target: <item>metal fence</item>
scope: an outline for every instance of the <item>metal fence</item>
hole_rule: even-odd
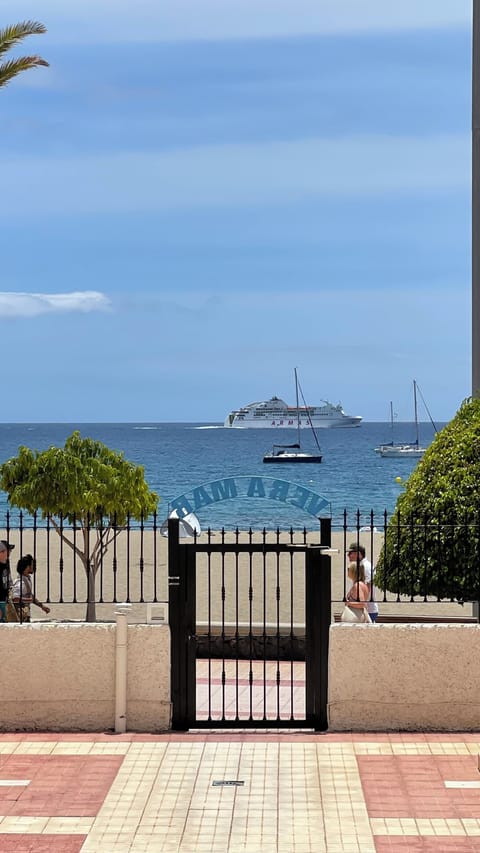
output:
[[[431,519],[420,517],[391,517],[387,514],[358,513],[344,513],[341,520],[332,523],[332,616],[339,613],[348,588],[346,577],[349,544],[358,540],[365,548],[367,557],[374,566],[381,563],[381,582],[376,583],[375,595],[380,608],[380,621],[416,621],[420,617],[453,621],[471,621],[476,618],[476,608],[471,604],[480,598],[480,517]],[[22,514],[7,513],[0,537],[6,539],[16,547],[11,555],[11,575],[16,578],[16,561],[22,554],[31,553],[38,564],[34,582],[34,596],[52,606],[51,618],[83,618],[88,596],[87,571],[80,555],[83,547],[82,530],[78,524]],[[133,605],[132,614],[144,619],[145,605],[168,602],[168,579],[166,525],[155,515],[138,522],[129,522],[121,528],[112,524],[112,542],[99,563],[95,579],[95,594],[98,618],[112,618],[112,604],[128,601]],[[260,537],[271,543],[321,544],[320,520],[318,530],[264,530],[206,530],[192,539],[204,543],[258,542]],[[92,529],[92,536],[102,535],[106,529]],[[438,579],[450,577],[450,584],[441,586]]]
[[[37,568],[33,577],[34,595],[43,602],[52,605],[52,618],[73,619],[83,618],[88,597],[88,573],[92,566],[92,557],[95,553],[95,542],[105,538],[108,530],[110,543],[106,551],[101,554],[95,575],[94,596],[100,618],[112,618],[112,604],[127,602],[136,605],[168,601],[166,554],[164,528],[156,516],[120,527],[113,523],[111,527],[92,527],[89,532],[90,540],[87,553],[82,527],[73,520],[69,524],[63,519],[42,519],[20,513],[17,518],[7,513],[4,531],[0,536],[15,546],[10,556],[10,573],[15,580],[17,559],[28,552],[33,555]]]
[[[470,513],[461,517],[450,512],[435,518],[420,514],[416,515],[395,513],[390,516],[386,511],[380,515],[371,513],[366,516],[357,511],[353,519],[345,512],[342,519],[340,548],[343,562],[343,589],[340,595],[332,590],[332,602],[339,604],[344,601],[348,586],[347,578],[348,550],[351,543],[358,542],[364,546],[366,555],[374,567],[374,587],[371,592],[379,607],[381,621],[478,621],[478,602],[480,598],[480,514]]]

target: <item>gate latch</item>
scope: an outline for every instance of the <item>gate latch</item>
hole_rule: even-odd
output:
[[[321,550],[323,554],[340,554],[340,549],[336,548],[332,548],[328,546],[325,546],[312,543],[308,545],[308,549],[314,549]]]

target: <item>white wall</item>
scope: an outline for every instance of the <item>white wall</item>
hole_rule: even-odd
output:
[[[329,722],[332,730],[380,731],[399,730],[419,731],[423,730],[454,731],[480,730],[480,626],[448,624],[380,624],[369,626],[339,624],[332,627],[330,633],[329,694]]]
[[[100,731],[114,728],[115,716],[115,624],[91,624],[33,623],[28,625],[4,624],[0,625],[1,674],[0,730],[8,731],[17,729],[34,730]],[[128,629],[127,730],[160,731],[168,728],[170,721],[170,635],[168,626],[130,625]]]
[[[447,730],[480,731],[480,625],[414,624],[382,624],[371,626],[336,624],[330,630],[329,697],[329,721],[331,731]],[[103,731],[114,727],[115,701],[115,624],[39,623],[27,625],[8,624],[0,626],[1,665],[0,730]],[[128,625],[127,731],[164,731],[170,726],[170,637],[168,625]]]

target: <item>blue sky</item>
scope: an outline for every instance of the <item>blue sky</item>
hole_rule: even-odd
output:
[[[386,420],[391,399],[401,420],[412,419],[411,382],[416,377],[435,420],[449,420],[470,391],[471,327],[470,292],[470,140],[471,12],[468,0],[404,0],[401,4],[371,0],[138,0],[134,6],[125,0],[2,0],[2,25],[29,18],[43,21],[49,33],[28,39],[17,53],[39,52],[51,65],[22,75],[1,92],[2,205],[0,211],[1,286],[0,312],[8,405],[1,421],[222,421],[230,409],[276,394],[294,403],[293,369],[296,365],[308,403],[329,399],[368,420]]]

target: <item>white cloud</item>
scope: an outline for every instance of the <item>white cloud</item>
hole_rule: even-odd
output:
[[[329,195],[349,197],[410,192],[430,192],[443,189],[467,189],[470,181],[470,139],[466,134],[418,138],[414,137],[362,136],[325,139],[319,138],[265,144],[200,146],[159,152],[134,152],[125,154],[71,158],[26,158],[4,162],[2,182],[3,217],[80,213],[111,213],[209,207],[226,207],[286,203]]]
[[[95,311],[104,311],[109,309],[110,305],[109,299],[101,293],[93,291],[52,294],[30,293],[0,292],[0,317],[32,317],[47,314],[63,314],[73,312],[85,313]]]
[[[471,19],[471,0],[136,0],[133,14],[131,0],[25,0],[21,16],[37,18],[45,22],[49,32],[48,39],[65,42],[150,42],[284,36],[307,34],[409,29],[435,27],[468,26]],[[4,20],[18,20],[18,0],[2,0],[2,16]]]

